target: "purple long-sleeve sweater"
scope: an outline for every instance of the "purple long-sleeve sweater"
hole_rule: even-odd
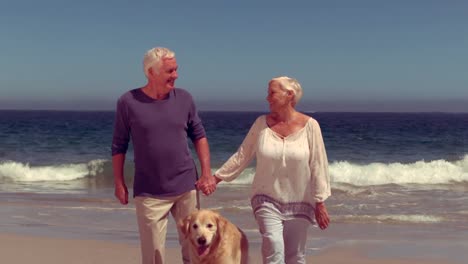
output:
[[[197,170],[188,146],[188,137],[193,141],[205,137],[205,130],[199,117],[191,95],[183,89],[175,88],[169,94],[168,98],[164,100],[155,100],[148,96],[140,89],[134,89],[122,95],[117,102],[117,107],[112,145],[112,155],[126,153],[130,139],[133,143],[135,168],[133,192],[133,196],[175,196],[194,189],[194,185],[197,178]]]

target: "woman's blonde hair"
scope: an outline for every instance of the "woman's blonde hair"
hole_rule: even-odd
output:
[[[280,76],[272,79],[271,79],[269,83],[274,82],[278,82],[283,89],[287,91],[292,91],[294,95],[293,101],[293,105],[296,105],[297,103],[301,98],[303,93],[302,90],[301,84],[295,79],[287,76]]]

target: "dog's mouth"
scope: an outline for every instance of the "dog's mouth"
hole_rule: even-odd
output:
[[[199,245],[197,249],[198,251],[198,255],[201,257],[206,256],[209,252],[209,245],[200,245],[200,247]]]

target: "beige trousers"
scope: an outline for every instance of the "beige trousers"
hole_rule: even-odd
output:
[[[139,230],[141,247],[142,260],[142,264],[164,264],[165,252],[165,244],[167,229],[168,217],[169,211],[177,224],[192,212],[196,210],[197,206],[196,191],[193,190],[178,196],[161,198],[145,197],[139,196],[134,199]],[[179,242],[182,248],[183,263],[190,263],[189,249],[179,228],[177,228],[179,238]]]

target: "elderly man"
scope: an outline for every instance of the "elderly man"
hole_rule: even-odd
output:
[[[164,263],[165,252],[164,252],[167,227],[167,216],[170,212],[177,223],[197,208],[197,197],[195,186],[197,179],[197,170],[188,146],[188,136],[194,144],[201,166],[201,177],[203,181],[199,187],[213,192],[216,185],[211,176],[209,147],[204,128],[198,114],[191,95],[186,91],[175,87],[175,81],[178,77],[178,67],[174,52],[166,48],[157,47],[150,50],[144,56],[144,72],[147,78],[147,84],[143,87],[128,91],[118,99],[112,145],[112,157],[115,185],[115,195],[121,204],[128,204],[128,192],[124,177],[125,155],[131,138],[134,150],[134,162],[135,166],[133,192],[140,236],[142,257],[142,264]],[[178,229],[184,264],[189,262],[189,254],[181,233]]]

